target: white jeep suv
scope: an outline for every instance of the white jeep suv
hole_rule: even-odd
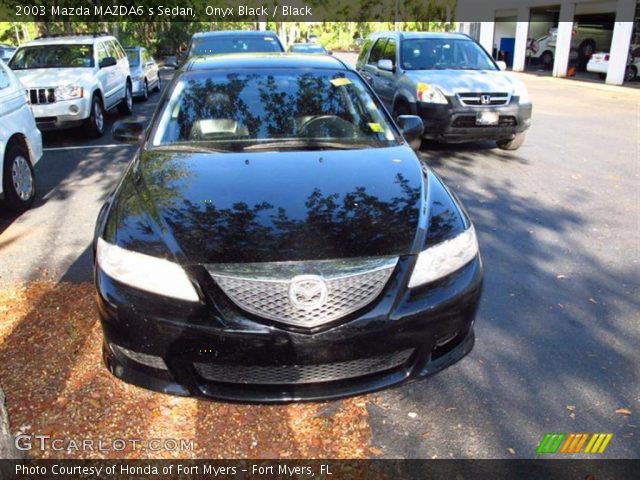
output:
[[[65,128],[84,124],[89,135],[100,136],[104,133],[104,111],[117,107],[122,114],[131,114],[133,109],[132,83],[127,55],[116,38],[103,33],[87,35],[44,36],[25,44],[16,51],[9,64],[26,89],[38,126],[42,130]]]

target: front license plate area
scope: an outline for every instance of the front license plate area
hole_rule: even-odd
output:
[[[499,114],[495,112],[484,111],[486,112],[478,112],[476,116],[476,125],[481,126],[491,126],[498,125],[499,121]]]

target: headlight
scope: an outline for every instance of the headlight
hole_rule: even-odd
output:
[[[97,263],[104,273],[113,279],[130,286],[153,293],[182,300],[197,302],[199,298],[191,282],[183,269],[177,264],[167,260],[127,250],[107,242],[99,237],[97,244],[97,251],[96,255]]]
[[[83,95],[83,88],[77,85],[65,85],[63,86],[59,86],[55,88],[55,98],[58,100],[67,100],[77,98],[81,98]]]
[[[524,84],[519,82],[514,90],[514,95],[519,97],[519,101],[521,104],[530,103],[531,103],[531,99],[529,95],[528,90]]]
[[[417,97],[418,101],[426,103],[439,104],[447,104],[448,102],[446,98],[440,89],[434,86],[421,82],[417,84]]]
[[[408,287],[413,288],[442,278],[458,270],[471,261],[478,253],[478,246],[475,231],[473,225],[471,227],[455,237],[428,248],[420,253],[410,279]]]

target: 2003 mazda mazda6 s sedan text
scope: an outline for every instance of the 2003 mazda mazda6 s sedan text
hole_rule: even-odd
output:
[[[423,136],[421,118],[401,115],[395,124],[360,75],[335,58],[280,54],[240,55],[192,58],[170,84],[147,130],[136,122],[122,121],[114,126],[115,139],[141,143],[141,147],[98,216],[95,240],[95,282],[104,337],[104,360],[113,374],[127,382],[177,395],[200,395],[232,400],[271,402],[322,399],[367,392],[429,375],[459,360],[472,349],[474,318],[480,297],[483,273],[474,229],[463,208],[435,174],[417,158],[409,143]]]

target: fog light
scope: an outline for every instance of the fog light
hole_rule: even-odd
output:
[[[111,343],[110,345],[113,350],[118,353],[140,364],[153,368],[163,370],[168,370],[168,369],[163,359],[160,357],[130,350],[115,344]]]
[[[69,108],[69,112],[74,115],[79,113],[79,107],[75,105],[71,105]]]

